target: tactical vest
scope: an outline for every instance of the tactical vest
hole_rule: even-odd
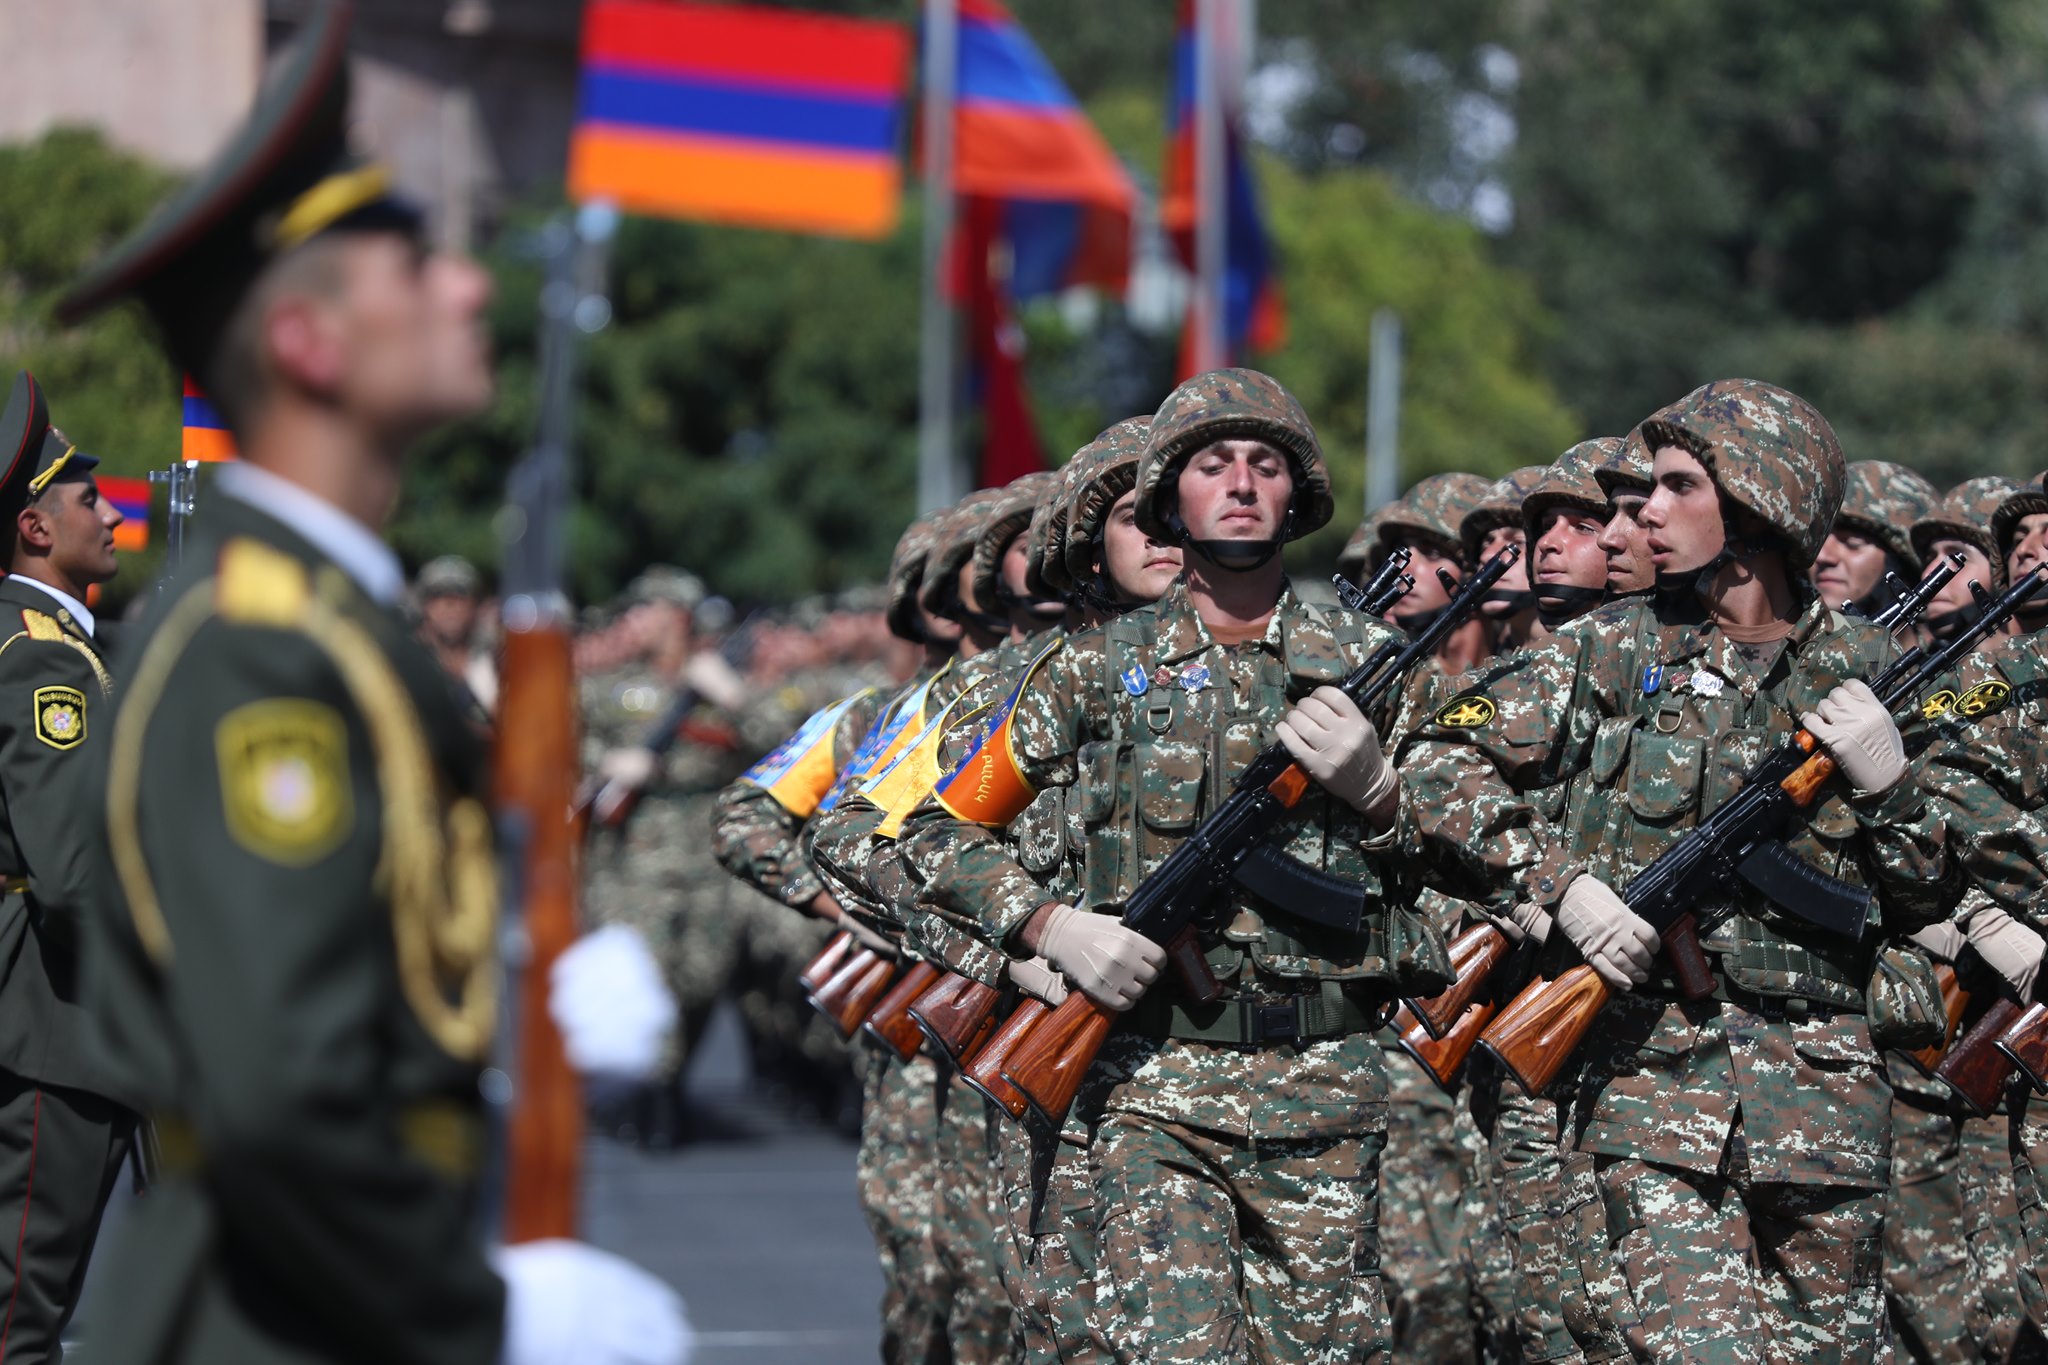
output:
[[[1573,827],[1573,857],[1620,892],[1655,856],[1740,789],[1742,777],[1767,751],[1789,738],[1800,714],[1813,708],[1839,680],[1812,678],[1787,646],[1766,677],[1782,666],[1790,675],[1771,688],[1759,682],[1745,695],[1746,677],[1724,677],[1704,665],[1711,649],[1677,661],[1659,658],[1659,623],[1653,608],[1643,607],[1630,654],[1620,662],[1619,713],[1600,722],[1593,738],[1588,784]],[[1738,880],[1720,902],[1698,906],[1702,946],[1718,960],[1722,991],[1740,1004],[1748,997],[1809,1001],[1861,1013],[1872,977],[1875,934],[1856,944],[1806,924]],[[1839,781],[1787,831],[1786,842],[1793,852],[1824,873],[1855,885],[1867,885],[1856,816]],[[1847,620],[1831,609],[1817,637],[1843,630]],[[1707,696],[1693,681],[1702,671],[1721,680],[1717,692]],[[1652,990],[1674,990],[1667,971],[1652,978]]]
[[[1268,743],[1291,701],[1348,673],[1349,663],[1293,654],[1278,664],[1262,653],[1255,694],[1240,700],[1228,676],[1189,689],[1159,668],[1156,611],[1140,609],[1106,625],[1101,685],[1111,713],[1110,734],[1081,746],[1063,825],[1078,865],[1081,904],[1098,912],[1116,912],[1140,882],[1229,793],[1233,780]],[[1405,986],[1407,979],[1441,982],[1447,961],[1441,936],[1411,909],[1414,888],[1389,884],[1389,869],[1363,852],[1361,817],[1314,787],[1274,834],[1288,856],[1360,885],[1365,910],[1357,934],[1308,922],[1234,884],[1220,893],[1229,900],[1219,930],[1204,935],[1207,959],[1228,992],[1241,995],[1298,993],[1320,982]],[[1342,650],[1355,661],[1368,650],[1363,625],[1347,613],[1323,616]],[[1019,840],[1027,868],[1050,864],[1051,842],[1036,829]],[[1198,713],[1196,693],[1215,697],[1220,725]]]

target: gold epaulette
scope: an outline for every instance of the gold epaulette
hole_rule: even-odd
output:
[[[65,635],[59,623],[54,617],[35,609],[23,609],[22,616],[25,630],[31,639],[47,641],[61,641],[65,639]]]
[[[225,619],[252,624],[284,626],[300,623],[311,594],[310,577],[304,565],[292,556],[254,539],[238,538],[228,541],[221,549],[215,581],[215,601],[219,614]]]

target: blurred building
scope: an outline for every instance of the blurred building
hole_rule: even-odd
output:
[[[463,246],[520,194],[561,179],[573,111],[582,0],[356,0],[357,134],[365,149],[390,162],[401,187],[428,206],[437,238]],[[193,169],[218,145],[253,101],[265,57],[294,31],[304,0],[0,0],[0,141],[30,140],[57,124],[81,124],[101,129],[111,141],[174,169]]]

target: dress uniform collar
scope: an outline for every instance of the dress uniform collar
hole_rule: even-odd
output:
[[[96,621],[92,612],[81,602],[69,594],[41,581],[17,574],[7,575],[8,582],[37,590],[51,597],[63,611],[67,611],[70,617],[89,639],[96,634]]]
[[[397,556],[375,533],[327,501],[258,466],[240,462],[220,466],[215,480],[218,493],[248,504],[290,528],[326,556],[371,600],[383,606],[395,606],[404,587],[403,571]]]

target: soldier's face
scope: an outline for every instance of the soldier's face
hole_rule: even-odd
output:
[[[1406,547],[1412,553],[1407,573],[1415,585],[1390,608],[1389,615],[1397,622],[1448,606],[1450,593],[1439,577],[1439,570],[1449,573],[1454,583],[1462,581],[1463,571],[1460,561],[1438,542],[1424,537],[1395,537],[1390,542],[1395,549]]]
[[[1482,539],[1479,552],[1480,564],[1510,547],[1526,549],[1526,531],[1519,525],[1494,528]],[[1496,582],[1494,590],[1502,592],[1525,592],[1529,590],[1528,557],[1523,553]],[[1511,613],[1512,608],[1508,603],[1496,602],[1482,602],[1480,612],[1490,617],[1501,617]]]
[[[1657,573],[1685,573],[1700,569],[1721,552],[1726,540],[1718,491],[1706,469],[1688,452],[1676,446],[1666,446],[1654,453],[1653,490],[1638,517],[1646,532],[1651,564]]]
[[[1856,530],[1837,528],[1824,540],[1811,574],[1815,589],[1825,603],[1837,606],[1844,602],[1860,601],[1876,590],[1886,568],[1887,554],[1881,543]]]
[[[1594,513],[1566,507],[1556,507],[1544,512],[1533,556],[1535,582],[1539,585],[1549,583],[1597,590],[1607,586],[1608,557],[1600,542],[1604,522]]]
[[[2016,582],[2020,576],[2030,571],[2037,565],[2048,561],[2048,513],[2037,513],[2022,517],[2015,527],[2007,561],[2009,579]]]
[[[1027,572],[1029,565],[1028,538],[1026,532],[1019,532],[1006,546],[1000,566],[1000,577],[1005,590],[1020,601],[1030,597],[1027,582]]]
[[[1181,570],[1182,561],[1179,547],[1162,545],[1150,538],[1135,522],[1135,490],[1125,492],[1112,506],[1104,525],[1102,541],[1103,562],[1098,566],[1120,597],[1132,603],[1152,602],[1163,596]]]
[[[1644,494],[1623,492],[1614,495],[1611,515],[1600,533],[1598,544],[1606,556],[1606,583],[1610,593],[1623,594],[1647,590],[1653,585],[1655,571],[1650,562],[1646,530],[1641,526],[1640,513],[1648,498]]]
[[[1284,455],[1260,441],[1233,440],[1214,443],[1193,455],[1180,470],[1177,483],[1178,510],[1191,538],[1197,541],[1260,541],[1278,538],[1295,488],[1291,463]]]
[[[364,233],[343,243],[344,285],[335,301],[340,352],[335,388],[344,407],[386,432],[403,437],[483,410],[492,396],[488,338],[482,315],[491,293],[489,277],[474,261],[454,254],[424,251],[400,233]]]
[[[1960,554],[1964,561],[1962,568],[1929,603],[1926,616],[1935,617],[1969,608],[1973,603],[1973,595],[1968,584],[1974,579],[1988,590],[1993,586],[1992,566],[1989,557],[1977,546],[1968,541],[1954,538],[1941,538],[1931,543],[1929,561],[1923,577],[1932,573],[1952,554]]]
[[[101,498],[96,482],[89,478],[52,484],[18,517],[18,530],[23,540],[46,552],[49,566],[77,585],[100,583],[113,579],[118,566],[112,533],[124,520],[111,501]]]

